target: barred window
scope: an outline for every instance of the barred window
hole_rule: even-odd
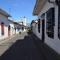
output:
[[[54,14],[54,8],[50,8],[46,13],[47,14],[46,17],[47,18],[46,25],[46,32],[48,36],[48,37],[53,38],[54,38],[54,27],[55,23]]]

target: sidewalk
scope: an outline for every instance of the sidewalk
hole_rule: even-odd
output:
[[[15,34],[7,38],[0,40],[0,44],[4,43],[15,37],[17,34],[15,36]]]
[[[5,39],[6,40],[1,40],[0,43],[0,57],[8,48],[9,50],[9,47],[13,44],[12,39],[16,37],[18,34],[17,34],[15,35],[14,35],[10,37]]]
[[[9,49],[16,41],[20,39],[24,39],[24,36],[27,35],[25,32],[24,33],[13,35],[15,36],[12,36],[9,38],[5,40],[0,43],[0,56],[5,53],[5,51]]]

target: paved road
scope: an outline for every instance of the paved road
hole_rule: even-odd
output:
[[[23,33],[19,35],[17,35],[11,39],[7,40],[5,40],[7,41],[1,44],[0,45],[0,56],[8,49],[12,46],[10,45],[12,45],[19,39],[24,39],[24,36],[28,35],[26,34],[28,33]]]
[[[13,39],[12,39],[12,42],[14,41],[14,43],[12,43],[11,47],[0,57],[0,60],[47,60],[46,57],[43,55],[42,50],[40,50],[41,49],[36,46],[36,43],[34,42],[34,40],[33,40],[33,36],[30,35],[27,35],[27,33],[22,34],[21,36],[18,36]],[[53,60],[52,58],[51,60]],[[17,38],[18,38],[18,39]],[[16,39],[17,39],[17,40]],[[50,59],[49,59],[50,60]]]

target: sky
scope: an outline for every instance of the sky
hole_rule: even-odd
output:
[[[30,22],[34,19],[37,18],[33,16],[32,13],[34,8],[35,2],[37,0],[0,0],[0,8],[1,8],[7,12],[12,16],[12,18],[18,21],[20,18],[25,16],[28,20],[28,22]]]

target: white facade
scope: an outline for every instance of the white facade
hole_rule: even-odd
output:
[[[10,25],[10,35],[11,37],[14,33],[15,35],[14,23],[10,21],[9,21],[8,17],[4,16],[5,15],[0,14],[0,40],[10,37],[8,35],[8,28]],[[2,21],[4,24],[4,35],[2,35],[1,29],[1,25]]]
[[[18,23],[21,24],[24,29],[20,31],[24,32],[26,31],[25,25],[26,27],[27,25],[27,18],[26,17],[22,17],[20,22]]]
[[[15,28],[16,30],[15,29],[15,34],[18,34],[20,31],[20,26],[21,25],[14,23]],[[19,26],[19,31],[18,29]]]
[[[15,22],[7,18],[11,16],[7,13],[4,10],[0,9],[0,41],[10,37],[17,33],[17,29],[16,29],[16,31],[15,31]],[[19,25],[18,23],[16,25]],[[17,27],[16,28],[17,28]]]
[[[8,31],[7,33],[8,29],[8,24],[9,26],[8,21],[8,17],[4,16],[5,15],[0,14],[0,40],[8,37]],[[4,24],[4,35],[1,35],[1,25],[2,21]]]
[[[35,29],[34,27],[34,32],[38,38],[40,38],[42,41],[42,22],[43,18],[41,18],[41,16],[44,12],[45,14],[44,18],[45,22],[45,27],[44,32],[45,36],[44,40],[45,38],[44,42],[58,53],[60,54],[60,39],[58,37],[58,12],[59,14],[58,9],[58,5],[57,5],[54,3],[49,3],[47,0],[46,2],[43,6],[39,14],[38,15],[38,20],[39,18],[41,22],[40,23],[40,34],[38,31],[38,25],[37,23]],[[46,12],[51,8],[53,7],[55,11],[54,13],[55,15],[55,20],[54,33],[54,38],[53,39],[49,37],[48,36],[46,32],[46,27],[47,29],[46,24],[47,20],[46,16]],[[54,0],[52,0],[52,1],[53,1]]]
[[[15,33],[15,26],[13,21],[12,20],[8,20],[8,21],[10,28],[10,36],[14,35]]]

